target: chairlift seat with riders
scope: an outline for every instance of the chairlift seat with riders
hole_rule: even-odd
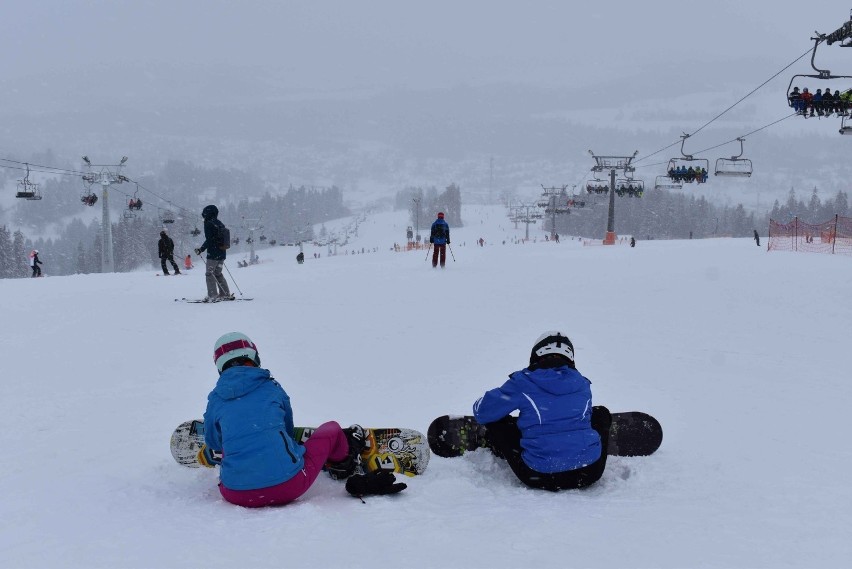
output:
[[[161,222],[165,224],[173,224],[175,221],[175,217],[173,213],[169,210],[164,210],[160,216]]]
[[[852,76],[842,75],[833,75],[830,70],[817,68],[815,64],[815,55],[819,44],[824,41],[829,45],[840,40],[842,47],[850,47],[852,36],[852,26],[849,21],[833,33],[829,34],[818,34],[811,38],[814,42],[811,54],[811,66],[817,74],[796,74],[791,79],[785,94],[788,106],[793,107],[797,113],[805,117],[808,116],[808,103],[799,98],[791,97],[799,93],[793,93],[794,85],[798,78],[808,78],[822,81],[838,79],[849,80]],[[852,125],[848,124],[850,100],[843,96],[840,101],[835,100],[830,108],[811,102],[810,116],[814,117],[814,111],[818,112],[820,117],[829,116],[835,113],[842,118],[839,131],[840,135],[852,134]],[[848,80],[844,84],[848,89]],[[835,88],[835,92],[840,90]]]
[[[706,182],[706,178],[710,167],[708,159],[696,158],[684,152],[684,148],[685,140],[691,135],[683,133],[682,137],[681,152],[682,156],[673,158],[669,162],[667,168],[668,175],[673,180],[685,183],[702,183]]]
[[[587,193],[592,194],[607,194],[609,191],[609,182],[606,180],[597,178],[593,178],[586,182],[586,187]]]

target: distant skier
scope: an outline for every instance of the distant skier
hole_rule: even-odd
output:
[[[631,236],[629,244],[630,244],[630,247],[635,247],[636,244],[635,237]]]
[[[214,205],[207,205],[201,213],[204,220],[204,228],[205,242],[194,251],[199,255],[206,250],[207,254],[205,275],[207,290],[207,296],[204,300],[209,302],[219,300],[233,300],[234,296],[230,293],[228,285],[223,275],[222,270],[226,256],[226,250],[231,243],[224,243],[222,235],[225,229],[223,224],[218,218],[218,208]]]
[[[171,264],[175,275],[181,274],[177,265],[173,257],[174,249],[174,242],[167,234],[165,230],[160,231],[160,238],[158,242],[158,253],[161,263],[163,275],[168,276],[169,274],[166,263],[168,260]]]
[[[754,233],[754,239],[758,248],[760,245],[760,240],[758,232],[757,232],[755,228]]]
[[[430,242],[433,246],[432,264],[433,268],[437,267],[440,260],[440,267],[444,268],[446,259],[446,246],[450,244],[450,232],[448,224],[444,220],[444,212],[439,212],[436,219],[431,226]]]
[[[299,264],[303,264],[304,262],[304,254],[303,252],[299,252],[296,257],[297,263]]]
[[[220,376],[210,395],[204,415],[205,441],[197,457],[202,465],[212,467],[219,463],[219,491],[225,500],[236,505],[253,508],[290,503],[304,494],[313,484],[324,466],[333,477],[340,480],[347,479],[346,488],[352,495],[387,494],[401,491],[407,485],[395,482],[393,474],[385,471],[367,475],[354,475],[361,451],[366,447],[365,430],[357,424],[343,430],[335,421],[324,422],[302,445],[295,441],[293,412],[288,394],[266,369],[261,368],[257,347],[247,336],[238,332],[222,335],[214,344],[214,360]]]
[[[43,264],[38,257],[39,251],[34,249],[29,256],[29,263],[32,269],[32,273],[31,277],[38,277],[42,276],[42,271],[38,265]]]
[[[185,269],[186,270],[192,269],[193,267],[192,258],[191,260],[191,255],[187,255],[184,261]]]
[[[575,369],[573,345],[567,336],[557,331],[549,331],[540,336],[532,348],[528,367],[513,373],[501,387],[491,390],[473,404],[474,417],[484,428],[488,445],[496,456],[505,459],[518,479],[529,487],[548,490],[575,489],[591,485],[601,477],[605,469],[611,416],[606,406],[592,406],[591,382]],[[516,410],[521,411],[517,418],[509,414]]]

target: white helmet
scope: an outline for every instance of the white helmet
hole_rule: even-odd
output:
[[[531,351],[530,358],[530,365],[538,362],[540,358],[549,355],[560,355],[570,360],[571,364],[574,365],[574,350],[573,345],[567,336],[558,331],[548,331],[539,336],[534,345]]]
[[[234,359],[243,358],[251,360],[258,366],[260,366],[260,358],[256,347],[252,341],[244,334],[237,332],[232,332],[223,335],[214,343],[214,361],[220,374],[224,370],[227,364]]]

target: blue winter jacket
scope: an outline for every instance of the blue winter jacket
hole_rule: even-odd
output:
[[[450,242],[450,231],[448,225],[444,219],[439,218],[431,225],[430,238],[430,243],[437,245],[444,245]]]
[[[234,490],[249,490],[269,487],[287,481],[304,468],[304,447],[295,443],[293,416],[289,397],[283,389],[271,376],[269,370],[247,366],[234,366],[225,370],[220,376],[216,386],[208,397],[207,409],[204,415],[205,431],[205,442],[211,449],[223,452],[220,479],[226,488]]]
[[[599,434],[591,428],[592,402],[590,381],[570,366],[562,366],[554,368],[524,369],[513,373],[501,387],[489,391],[473,405],[475,419],[481,424],[497,421],[516,410],[520,410],[517,424],[521,432],[522,459],[533,470],[543,473],[552,473],[573,470],[597,461],[601,454],[601,443]]]
[[[204,219],[204,230],[205,240],[200,249],[202,252],[206,250],[208,259],[219,260],[225,261],[226,257],[226,251],[220,247],[221,243],[219,236],[219,227],[224,224],[217,218]]]

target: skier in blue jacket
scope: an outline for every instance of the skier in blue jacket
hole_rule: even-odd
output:
[[[431,226],[430,237],[430,242],[433,246],[432,264],[433,268],[437,267],[440,258],[440,265],[444,269],[446,260],[446,246],[450,244],[450,232],[448,224],[444,219],[444,212],[439,212],[436,219]]]
[[[357,424],[343,430],[334,420],[324,423],[301,445],[295,440],[293,413],[289,397],[266,369],[260,368],[260,359],[255,344],[244,334],[233,332],[220,337],[214,345],[214,359],[220,375],[215,388],[209,395],[204,419],[205,444],[198,454],[198,462],[209,467],[220,465],[220,493],[228,502],[247,507],[259,507],[289,503],[303,495],[313,483],[324,466],[335,479],[351,478],[357,467],[360,453],[365,447],[365,431]],[[392,474],[383,476],[357,475],[358,495],[400,492],[406,485],[394,483]],[[354,493],[347,482],[347,490]]]
[[[576,489],[591,485],[601,477],[605,468],[611,415],[604,406],[592,407],[591,382],[575,369],[573,345],[567,336],[557,331],[549,331],[540,336],[531,350],[529,367],[512,373],[501,387],[489,391],[473,405],[475,419],[484,427],[484,436],[494,454],[505,459],[517,477],[528,486],[547,490]],[[509,414],[519,409],[518,418]]]

